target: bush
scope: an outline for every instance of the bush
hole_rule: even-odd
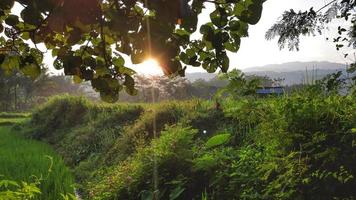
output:
[[[51,142],[64,157],[66,162],[73,167],[83,195],[92,199],[153,199],[155,195],[159,199],[225,199],[265,200],[274,199],[282,200],[297,199],[354,199],[356,184],[355,152],[356,102],[354,96],[322,95],[311,92],[304,92],[282,97],[275,97],[260,99],[248,98],[236,100],[226,99],[222,102],[221,110],[214,108],[213,102],[196,100],[180,102],[167,102],[159,104],[122,105],[107,105],[93,104],[83,99],[68,97],[60,97],[50,102],[33,114],[31,126],[43,134],[36,136]],[[59,119],[57,125],[50,121]]]
[[[158,184],[159,192],[159,196],[164,199],[168,199],[170,192],[175,189],[166,184],[172,181],[180,175],[186,173],[185,167],[190,165],[190,159],[192,159],[192,150],[193,138],[197,131],[189,128],[184,128],[180,125],[176,126],[170,127],[161,133],[161,137],[152,140],[151,144],[146,147],[140,148],[137,151],[134,155],[121,163],[104,172],[97,175],[99,180],[98,182],[93,182],[92,185],[91,198],[96,199],[137,199],[143,195],[158,192],[153,189],[155,184]],[[155,170],[157,170],[157,176],[152,181],[151,177]]]

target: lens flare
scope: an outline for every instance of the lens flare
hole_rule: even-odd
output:
[[[137,66],[137,72],[142,74],[145,75],[163,75],[163,73],[160,65],[158,61],[152,58],[149,58],[142,63],[138,65]]]

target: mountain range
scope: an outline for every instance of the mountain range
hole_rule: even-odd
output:
[[[288,62],[290,63],[275,64],[271,64],[263,66],[253,67],[242,70],[246,75],[266,76],[273,79],[280,78],[284,79],[283,85],[287,85],[298,84],[309,81],[314,80],[320,79],[324,77],[328,74],[333,73],[337,71],[346,71],[346,65],[341,63],[323,62]],[[200,79],[209,80],[215,78],[217,74],[201,73],[187,73],[186,78],[191,81],[194,81]]]

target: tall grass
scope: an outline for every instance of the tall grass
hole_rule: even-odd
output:
[[[74,192],[73,186],[74,180],[69,170],[65,166],[60,157],[46,144],[32,140],[24,139],[12,130],[10,127],[0,126],[0,175],[2,175],[1,179],[9,180],[31,182],[33,181],[34,176],[41,179],[41,184],[39,187],[41,190],[41,195],[36,199],[43,200],[55,200],[62,199],[61,194],[73,194]]]
[[[153,199],[157,194],[160,199],[237,199],[256,200],[277,199],[282,200],[299,199],[303,200],[314,199],[354,199],[356,188],[355,148],[356,135],[355,96],[326,95],[317,93],[313,90],[306,90],[281,97],[257,98],[225,99],[221,101],[221,109],[217,109],[212,101],[195,100],[180,102],[163,102],[159,104],[118,104],[108,105],[94,104],[84,99],[65,96],[53,99],[35,111],[28,126],[33,130],[28,133],[32,137],[51,143],[64,158],[68,166],[72,167],[78,183],[78,188],[82,196],[87,199]],[[153,137],[153,121],[156,121],[157,137]]]
[[[27,120],[27,118],[1,118],[0,116],[0,126],[6,126],[11,125],[18,124]]]
[[[26,118],[31,116],[31,114],[29,113],[18,113],[4,112],[0,112],[0,118]]]

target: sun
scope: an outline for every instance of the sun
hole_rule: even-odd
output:
[[[137,65],[136,64],[135,70],[139,73],[137,74],[150,75],[163,75],[163,73],[160,65],[158,61],[153,58],[150,58],[144,61],[144,62]]]

